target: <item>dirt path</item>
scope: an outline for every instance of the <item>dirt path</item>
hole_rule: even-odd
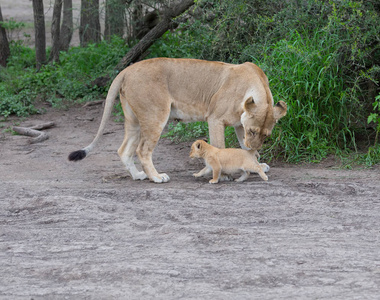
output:
[[[188,159],[189,143],[176,145],[166,140],[161,140],[154,159],[159,170],[167,172],[172,180],[166,184],[132,181],[125,173],[116,153],[123,136],[122,124],[110,122],[107,133],[93,155],[78,163],[67,162],[67,153],[88,144],[96,132],[101,111],[99,106],[51,112],[23,120],[21,126],[31,125],[46,121],[56,121],[57,127],[47,130],[52,138],[40,144],[30,145],[27,137],[0,133],[0,299],[379,299],[380,280],[380,206],[379,169],[352,171],[328,169],[286,168],[272,167],[267,184],[254,174],[246,183],[223,183],[211,186],[205,179],[195,179],[190,175],[201,168],[201,163]]]
[[[100,115],[99,107],[52,112],[23,120],[21,126],[33,125],[45,121],[55,121],[58,126],[47,131],[52,138],[40,144],[30,145],[27,137],[11,135],[1,129],[0,138],[0,299],[259,299],[379,299],[380,281],[380,170],[350,171],[315,168],[282,168],[274,166],[269,173],[269,183],[262,182],[255,174],[245,183],[223,183],[211,186],[205,179],[195,179],[190,175],[201,168],[201,163],[188,159],[189,143],[176,145],[162,139],[155,153],[156,166],[171,175],[172,181],[161,186],[148,182],[133,182],[125,173],[116,152],[123,136],[122,124],[111,122],[101,144],[94,154],[79,163],[69,163],[66,158],[68,153],[88,144],[96,132]],[[30,1],[1,0],[4,19],[12,17],[17,21],[32,23],[32,5]],[[49,43],[49,18],[52,12],[51,2],[45,1],[48,45]],[[31,35],[28,44],[33,45],[34,36],[30,27],[20,31]],[[73,44],[78,44],[79,37],[74,36]],[[5,129],[12,123],[0,123]]]

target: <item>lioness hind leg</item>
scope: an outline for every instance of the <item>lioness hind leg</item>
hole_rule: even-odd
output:
[[[168,182],[170,179],[168,175],[164,173],[159,174],[153,165],[152,156],[153,151],[157,143],[158,139],[158,138],[152,141],[153,140],[143,137],[141,137],[139,145],[136,152],[140,160],[144,170],[148,176],[150,180],[156,182],[154,183],[159,183]]]
[[[124,164],[127,170],[130,174],[133,180],[143,180],[147,178],[146,172],[142,171],[138,171],[135,165],[133,158],[136,152],[140,138],[140,129],[139,124],[133,123],[126,119],[125,122],[125,134],[123,142],[118,151],[119,156],[121,160]]]
[[[156,183],[162,183],[167,182],[170,180],[169,176],[165,173],[159,174],[153,164],[152,157],[153,151],[161,135],[161,133],[167,121],[167,117],[165,120],[160,123],[156,121],[149,124],[141,124],[140,141],[138,146],[136,152],[140,160],[144,170],[151,181],[153,181]]]

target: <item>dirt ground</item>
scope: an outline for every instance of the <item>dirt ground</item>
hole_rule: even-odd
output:
[[[24,119],[11,118],[0,124],[0,299],[261,299],[379,299],[380,281],[380,169],[347,171],[325,166],[286,166],[272,163],[268,182],[264,182],[255,174],[244,183],[226,182],[211,186],[206,179],[194,179],[191,174],[203,167],[199,161],[191,161],[188,157],[190,143],[175,144],[162,138],[153,157],[159,171],[168,173],[172,180],[165,184],[132,181],[126,174],[116,152],[123,138],[123,124],[111,121],[101,143],[91,156],[77,163],[67,161],[67,154],[89,144],[97,130],[101,113],[101,106],[86,108],[76,107],[66,111],[49,109],[47,113]],[[28,144],[29,137],[13,135],[6,129],[17,122],[22,126],[34,125],[46,121],[56,121],[56,127],[48,130],[51,138],[40,144]],[[31,1],[1,0],[2,11],[5,18],[13,17],[18,21],[32,21]]]
[[[123,127],[121,123],[110,122],[102,141],[94,153],[81,162],[75,163],[67,161],[68,153],[89,144],[97,130],[102,110],[100,106],[84,108],[78,106],[65,111],[49,109],[47,113],[20,120],[13,118],[1,123],[0,158],[0,299],[379,299],[380,281],[380,168],[352,171],[318,167],[272,166],[267,183],[254,174],[244,183],[228,182],[212,185],[205,179],[194,179],[191,174],[202,167],[202,162],[188,158],[190,143],[176,144],[162,138],[154,154],[154,160],[159,171],[168,173],[172,180],[165,184],[155,184],[148,181],[132,181],[126,174],[116,152],[123,138]],[[16,122],[23,126],[34,125],[46,121],[56,121],[56,127],[46,130],[51,137],[41,144],[28,144],[29,137],[13,135],[5,129]]]

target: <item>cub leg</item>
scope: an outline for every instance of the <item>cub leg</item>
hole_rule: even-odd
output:
[[[210,143],[211,145],[220,149],[224,149],[225,147],[225,134],[224,136],[225,127],[223,123],[216,119],[214,119],[210,118],[208,121],[209,129]],[[221,173],[219,180],[222,181],[229,181],[233,180],[232,176],[225,174]]]
[[[261,165],[256,161],[257,162],[250,162],[246,168],[247,171],[258,173],[263,180],[267,181],[268,179],[267,175],[264,172]]]
[[[195,177],[199,177],[210,174],[212,172],[212,168],[208,166],[207,166],[201,170],[201,171],[192,175]]]
[[[210,163],[210,165],[213,171],[213,179],[212,179],[208,182],[214,184],[219,182],[221,175],[222,168],[219,162],[220,161],[214,161]]]
[[[241,126],[238,126],[234,127],[239,143],[242,149],[249,150],[244,144],[244,127],[240,125]],[[270,167],[265,163],[261,163],[260,165],[265,173],[269,171]],[[254,155],[255,155],[258,160],[260,157],[260,156],[257,150]]]
[[[234,180],[237,182],[241,182],[245,181],[249,176],[250,174],[251,173],[244,170],[242,170],[243,172],[241,176],[238,178]]]

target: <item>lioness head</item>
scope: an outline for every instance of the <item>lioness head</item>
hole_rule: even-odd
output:
[[[241,122],[244,128],[245,135],[244,139],[244,143],[246,147],[252,149],[257,150],[261,148],[264,142],[265,138],[271,135],[274,126],[280,118],[286,115],[287,111],[287,107],[286,102],[280,101],[273,107],[267,104],[256,104],[253,98],[249,97],[245,102],[243,108],[244,112],[241,116]]]

